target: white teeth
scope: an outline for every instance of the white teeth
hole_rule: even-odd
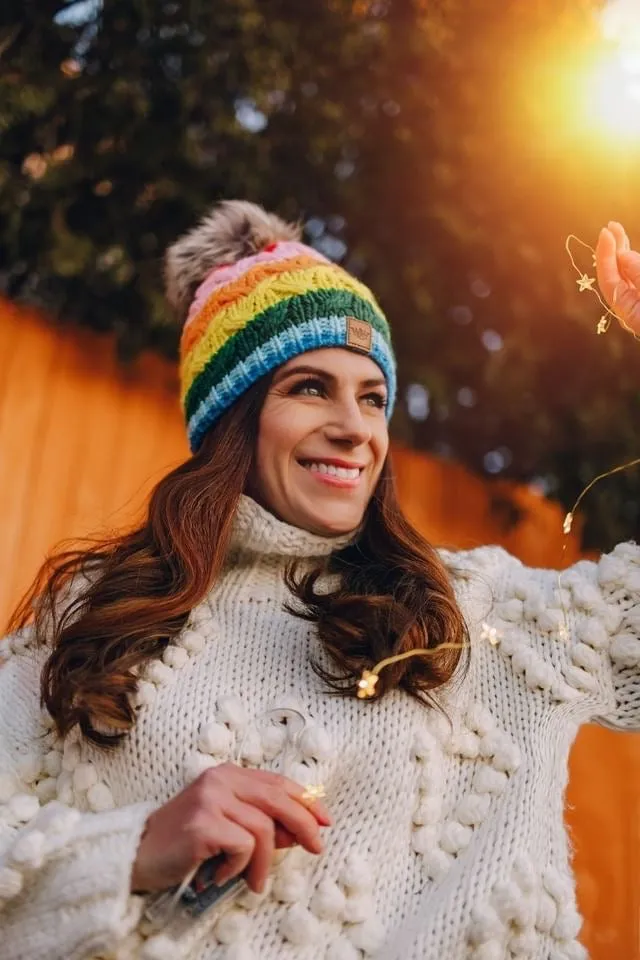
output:
[[[360,468],[350,468],[338,467],[334,465],[321,462],[310,462],[303,464],[306,468],[313,472],[318,472],[322,474],[327,474],[344,479],[356,479],[360,474]]]

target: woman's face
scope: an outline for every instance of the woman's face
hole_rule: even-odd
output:
[[[384,376],[376,363],[367,356],[340,348],[326,348],[299,355],[276,370],[261,412],[255,466],[248,493],[283,521],[318,534],[328,536],[351,532],[358,526],[377,483],[388,449],[388,431],[385,413],[387,390]]]

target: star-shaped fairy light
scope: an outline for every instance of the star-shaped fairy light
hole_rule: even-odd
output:
[[[597,325],[597,334],[600,335],[606,333],[609,327],[610,323],[610,317],[603,315],[600,319]]]
[[[307,784],[301,798],[305,804],[311,804],[316,801],[326,797],[326,791],[324,785],[320,783],[320,784]]]
[[[500,633],[497,628],[493,627],[486,622],[483,622],[481,627],[480,640],[487,640],[493,646],[497,646],[500,642]]]
[[[361,678],[357,684],[357,698],[364,699],[373,697],[375,693],[375,688],[379,678],[378,674],[366,669],[362,672]]]
[[[593,291],[593,286],[596,282],[594,277],[590,277],[585,273],[583,273],[576,282],[577,282],[580,292],[583,292],[587,290]]]
[[[563,532],[566,536],[571,532],[573,520],[573,513],[569,511],[566,515],[563,522]]]

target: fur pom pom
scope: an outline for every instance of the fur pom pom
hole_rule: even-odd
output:
[[[168,248],[165,259],[165,283],[167,299],[176,312],[181,323],[185,320],[190,303],[198,286],[215,266],[234,262],[257,253],[275,241],[300,240],[301,230],[297,225],[287,223],[276,215],[269,213],[254,203],[238,200],[226,200],[216,205],[197,225]]]

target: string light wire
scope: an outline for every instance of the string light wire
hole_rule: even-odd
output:
[[[610,326],[612,318],[616,318],[625,330],[640,341],[640,335],[626,325],[624,318],[611,309],[595,286],[597,282],[596,277],[591,277],[580,269],[571,250],[571,240],[591,251],[593,265],[596,265],[596,251],[587,243],[571,233],[565,240],[565,249],[578,276],[577,284],[580,292],[592,292],[605,312],[600,317],[596,329],[598,336],[606,333]],[[374,698],[380,672],[388,666],[416,656],[426,657],[434,655],[445,649],[460,649],[469,646],[468,642],[459,643],[447,642],[432,648],[416,648],[398,655],[388,657],[378,662],[370,669],[364,669],[356,685],[356,696],[361,699],[369,699]],[[583,499],[598,482],[640,464],[640,458],[636,458],[598,475],[583,488],[570,511],[565,515],[562,526],[563,536],[562,555],[565,555],[569,536],[571,532],[576,511]],[[558,638],[565,643],[569,638],[568,612],[565,605],[562,578],[563,570],[558,572],[558,587],[563,619],[558,631]],[[617,302],[618,288],[617,284],[612,297],[614,307]],[[499,642],[496,631],[496,637],[490,641],[496,647]]]

